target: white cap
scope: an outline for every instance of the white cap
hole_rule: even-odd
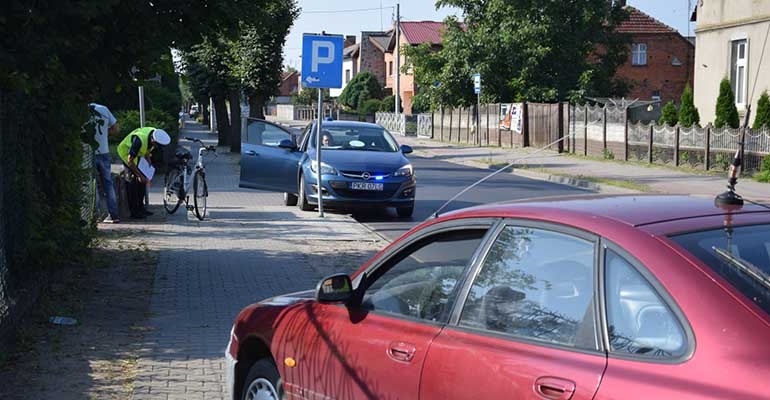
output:
[[[165,131],[161,129],[155,129],[152,133],[153,138],[158,144],[163,145],[167,145],[170,143],[171,139],[168,133]]]

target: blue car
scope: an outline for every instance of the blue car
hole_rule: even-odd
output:
[[[413,214],[416,191],[416,181],[413,167],[404,155],[412,152],[412,147],[405,145],[399,145],[390,133],[378,124],[347,121],[323,121],[322,126],[322,140],[320,169],[316,162],[316,123],[309,124],[299,136],[295,136],[287,129],[267,121],[251,119],[248,124],[242,145],[240,183],[241,187],[283,192],[285,205],[296,206],[305,211],[312,210],[318,203],[317,173],[321,173],[321,190],[324,207],[347,208],[394,207],[400,217],[409,217]]]

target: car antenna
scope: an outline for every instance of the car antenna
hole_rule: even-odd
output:
[[[731,206],[739,206],[744,204],[743,198],[735,192],[735,186],[737,183],[743,159],[743,154],[746,132],[750,115],[751,107],[751,102],[750,100],[753,96],[755,90],[760,68],[764,55],[766,46],[770,32],[770,23],[767,29],[758,64],[754,82],[751,91],[748,95],[745,115],[743,125],[741,128],[741,138],[738,144],[738,148],[729,169],[728,176],[728,191],[722,193],[716,196],[715,201],[715,205],[719,207],[724,205]]]
[[[470,185],[442,204],[432,215],[433,218],[437,218],[439,214],[447,205],[471,189],[486,181],[501,172],[511,167],[517,162],[531,158],[542,151],[568,138],[568,136],[565,136],[554,141],[536,150],[525,157],[517,158],[506,165],[493,172]]]

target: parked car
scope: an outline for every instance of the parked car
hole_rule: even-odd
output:
[[[381,126],[371,123],[344,121],[326,121],[322,123],[322,134],[330,141],[321,150],[321,167],[316,166],[316,134],[315,123],[308,125],[299,137],[295,137],[289,130],[264,120],[250,120],[242,147],[240,186],[244,187],[284,192],[285,205],[296,205],[303,210],[310,210],[318,204],[318,190],[316,173],[320,170],[324,206],[345,208],[358,207],[394,207],[400,217],[409,217],[413,214],[416,191],[416,179],[412,165],[404,155],[412,152],[411,147],[406,145],[399,146],[391,134]]]
[[[636,195],[575,197],[483,206],[456,211],[422,223],[381,251],[352,275],[339,274],[322,279],[315,290],[271,298],[244,308],[235,321],[227,350],[228,386],[235,398],[436,399],[768,399],[770,390],[770,206],[751,204],[722,210],[712,200],[685,196]]]

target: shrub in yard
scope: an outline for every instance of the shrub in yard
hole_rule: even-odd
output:
[[[375,99],[368,99],[359,107],[358,111],[360,115],[371,115],[375,113],[380,110],[382,106],[382,101]]]
[[[676,125],[678,121],[678,115],[676,107],[672,101],[668,101],[661,110],[661,117],[659,121],[660,125],[665,124],[672,126]]]
[[[760,97],[757,104],[756,114],[752,128],[756,130],[760,129],[764,126],[770,127],[770,98],[768,95],[767,91],[764,91]],[[770,167],[770,162],[769,160],[768,165]],[[769,159],[766,156],[765,159]]]
[[[694,125],[698,125],[700,121],[699,113],[697,109],[694,105],[693,94],[691,87],[687,84],[682,94],[680,104],[678,119],[679,124],[684,127],[690,127]]]
[[[737,109],[735,105],[735,101],[731,86],[727,78],[723,78],[720,84],[720,88],[716,106],[716,115],[714,123],[715,127],[719,128],[727,126],[733,128],[738,128],[740,123]]]

